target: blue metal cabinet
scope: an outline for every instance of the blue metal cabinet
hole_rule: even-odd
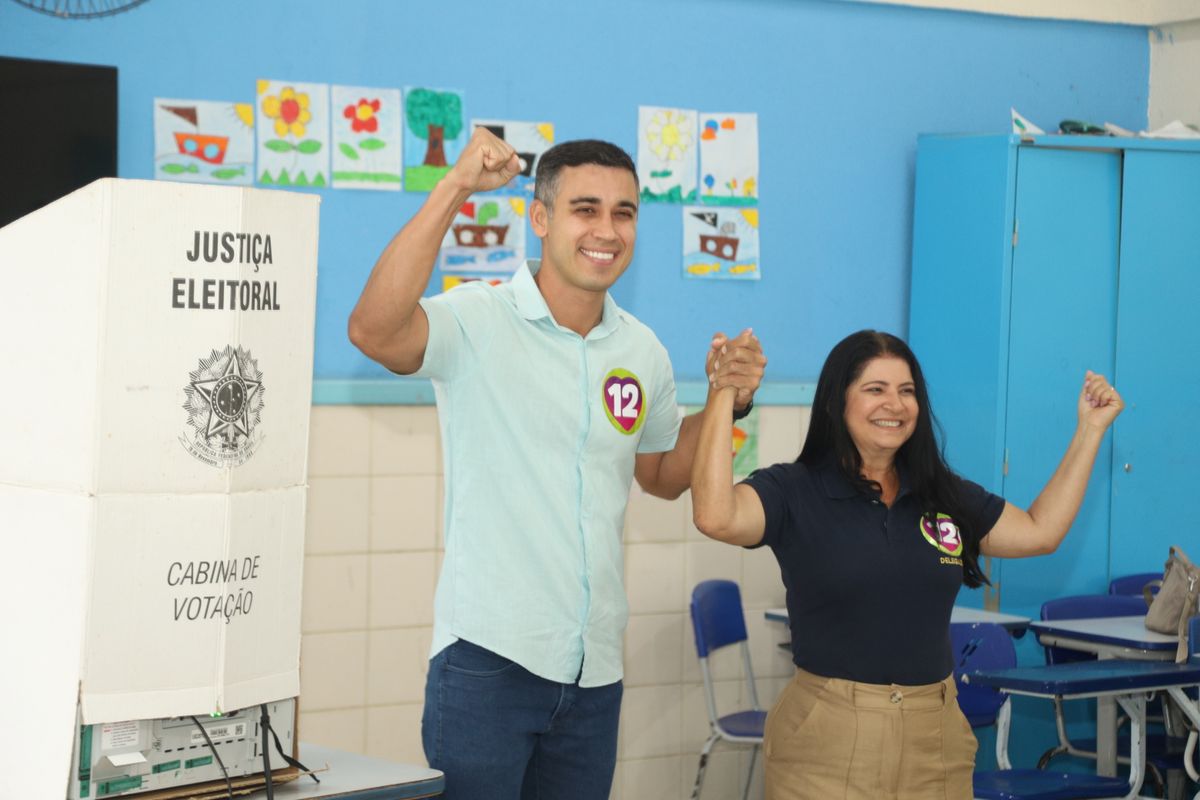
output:
[[[1200,297],[1200,151],[1190,150],[1129,151],[1125,156],[1117,346],[1116,384],[1128,406],[1114,427],[1110,562],[1112,576],[1161,569],[1170,544],[1180,544],[1192,558],[1200,558],[1200,527],[1190,503],[1200,489],[1200,435],[1197,431],[1200,407],[1200,328],[1196,318]]]
[[[1105,372],[1130,404],[1099,454],[1085,503],[1066,541],[1053,556],[991,563],[991,574],[1005,611],[1035,616],[1042,601],[1055,596],[1103,591],[1109,576],[1153,569],[1164,560],[1169,543],[1200,542],[1196,526],[1188,524],[1183,498],[1199,476],[1196,435],[1189,430],[1186,404],[1200,398],[1200,370],[1189,364],[1200,352],[1200,331],[1188,313],[1200,294],[1200,144],[1088,137],[923,136],[918,145],[909,341],[923,364],[951,467],[1018,505],[1027,508],[1056,467],[1076,426],[1077,400],[1085,368]]]

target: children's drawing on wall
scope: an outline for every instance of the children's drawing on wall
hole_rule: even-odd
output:
[[[439,257],[439,267],[444,272],[485,273],[498,273],[510,275],[523,263],[525,256],[525,218],[527,202],[525,198],[488,193],[473,196],[460,207],[443,242]]]
[[[499,192],[504,193],[514,193],[533,196],[537,161],[543,153],[554,144],[554,127],[553,123],[497,120],[472,120],[470,128],[484,127],[513,147],[524,163],[524,169]]]
[[[733,423],[731,447],[733,456],[733,478],[735,482],[743,480],[759,467],[758,447],[759,437],[759,415],[757,407],[752,407],[747,416]],[[703,411],[703,406],[684,406],[684,416]]]
[[[262,185],[323,187],[329,185],[330,159],[329,150],[329,85],[270,80],[259,80],[257,85],[258,181]]]
[[[404,92],[405,121],[404,138],[404,190],[409,191],[430,191],[455,163],[465,144],[467,138],[464,122],[462,93],[454,90],[422,88],[406,88]]]
[[[193,100],[184,100],[155,98],[154,103],[155,178],[188,182],[207,182],[237,185],[253,184],[254,160],[254,113],[252,104]]]
[[[758,209],[750,208],[719,210],[701,207],[685,207],[683,211],[684,253],[684,273],[687,278],[753,280],[760,280],[758,221]]]
[[[452,275],[444,275],[442,279],[442,291],[445,292],[458,286],[463,284],[481,281],[493,286],[497,286],[501,284],[509,282],[511,276],[503,275],[474,275],[454,274]]]
[[[643,202],[696,202],[697,186],[696,155],[696,134],[697,114],[695,110],[640,106],[638,113],[638,145],[637,168]]]
[[[333,118],[332,174],[334,187],[399,191],[401,182],[401,150],[402,136],[401,93],[399,89],[335,86],[331,87]]]
[[[700,117],[700,164],[701,202],[713,205],[756,205],[758,201],[758,148],[757,115],[753,113],[718,113],[701,112]]]

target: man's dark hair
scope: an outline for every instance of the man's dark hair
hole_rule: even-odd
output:
[[[599,140],[589,139],[563,142],[544,152],[538,161],[535,183],[535,198],[543,203],[548,209],[552,209],[557,192],[560,173],[563,168],[593,164],[598,166],[629,170],[638,185],[637,172],[634,162],[627,152],[614,144]]]

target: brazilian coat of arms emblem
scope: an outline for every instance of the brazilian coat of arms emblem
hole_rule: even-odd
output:
[[[198,369],[192,371],[184,388],[187,401],[183,404],[190,430],[180,437],[181,444],[197,459],[216,467],[240,466],[253,455],[261,436],[254,435],[263,411],[265,387],[257,363],[248,350],[227,345],[223,350],[212,350],[209,357],[200,359]]]

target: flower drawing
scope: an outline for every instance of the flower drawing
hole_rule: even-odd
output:
[[[274,121],[274,129],[277,136],[282,137],[290,133],[299,139],[305,135],[306,125],[312,117],[309,107],[309,98],[307,93],[296,93],[292,87],[283,87],[278,96],[269,95],[262,100],[262,112]]]
[[[343,114],[345,118],[349,119],[352,131],[357,133],[366,132],[375,133],[378,129],[378,121],[376,114],[380,108],[380,99],[369,100],[362,98],[357,103],[345,106]]]

